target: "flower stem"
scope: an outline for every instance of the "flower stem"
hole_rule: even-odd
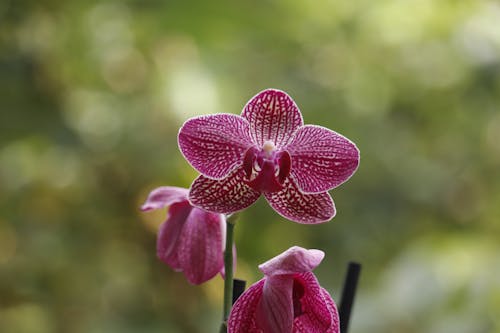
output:
[[[232,304],[233,280],[233,252],[234,232],[234,228],[237,217],[238,214],[232,214],[227,218],[226,223],[226,241],[224,255],[224,266],[225,270],[224,287],[223,310],[222,325],[221,323],[220,333],[227,333],[227,320],[229,316]]]

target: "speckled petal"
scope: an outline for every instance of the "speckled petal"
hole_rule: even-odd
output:
[[[249,133],[249,124],[245,119],[239,116],[230,114],[217,114],[192,118],[185,122],[179,131],[178,142],[181,151],[186,159],[195,169],[208,178],[219,179],[226,177],[231,171],[243,163],[243,157],[247,149],[253,145]]]
[[[243,169],[239,168],[230,173],[226,178],[219,180],[211,179],[201,175],[193,182],[189,195],[189,199],[193,205],[197,206],[212,212],[227,214],[242,210],[246,208],[256,201],[261,194],[245,184],[244,179],[245,174]]]
[[[163,186],[165,187],[160,187],[152,191],[149,195],[146,201],[141,208],[142,211],[146,211],[163,208],[173,204],[174,203],[183,201],[187,201],[187,198],[189,190],[184,188],[175,187],[167,186]]]
[[[359,164],[359,151],[354,143],[343,136],[335,132],[323,127],[312,125],[307,125],[300,128],[295,134],[291,143],[285,148],[289,152],[292,160],[292,167],[291,172],[298,185],[302,192],[309,193],[319,193],[324,192],[336,187],[349,179],[355,172]]]
[[[266,279],[262,279],[255,283],[240,296],[232,308],[228,321],[228,333],[262,333],[262,330],[257,327],[256,320],[256,310],[262,296],[263,288]]]
[[[297,106],[291,97],[282,91],[273,89],[268,89],[259,93],[251,99],[243,109],[242,115],[250,124],[250,133],[255,143],[261,148],[266,141],[272,141],[278,149],[288,144],[290,141],[294,132],[303,124],[302,116]]]
[[[332,315],[332,320],[331,324],[329,328],[325,333],[339,333],[340,331],[340,323],[338,311],[336,305],[334,301],[328,292],[323,288],[321,288],[321,291],[324,298],[326,302],[328,308]]]
[[[313,273],[309,272],[294,276],[295,279],[300,281],[304,287],[304,296],[300,299],[302,314],[294,318],[294,333],[314,333],[335,332],[331,330],[332,326],[338,326],[338,316],[336,322],[335,322],[331,307],[331,306],[326,299],[324,289],[320,287],[319,283]],[[330,299],[332,298],[326,293]]]
[[[180,266],[189,282],[193,284],[200,284],[207,281],[219,273],[223,264],[223,231],[225,219],[223,215],[206,212],[198,208],[193,208],[186,221],[180,237],[178,251],[178,257]]]
[[[335,216],[335,207],[333,201],[328,192],[313,194],[306,194],[301,192],[290,176],[285,181],[283,190],[276,192],[264,194],[267,200],[274,210],[284,217],[295,222],[306,224],[314,224],[328,221]]]
[[[260,265],[259,264],[259,269],[267,276],[302,273],[311,271],[321,263],[325,255],[323,251],[315,249],[305,249],[298,246],[294,246],[277,256]]]

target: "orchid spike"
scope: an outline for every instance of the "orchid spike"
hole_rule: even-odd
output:
[[[226,227],[224,215],[208,212],[191,205],[188,200],[188,189],[173,187],[160,187],[151,192],[141,209],[145,211],[162,208],[170,206],[166,220],[160,227],[157,240],[157,257],[176,271],[182,271],[191,284],[200,284],[209,280],[219,273],[223,274],[224,269],[223,254]]]
[[[263,194],[273,209],[286,218],[299,223],[321,223],[329,220],[335,216],[335,207],[328,191],[338,186],[350,178],[357,169],[359,162],[359,151],[355,144],[340,134],[323,127],[312,125],[304,125],[301,113],[292,98],[283,91],[268,88],[252,98],[245,106],[241,116],[230,114],[219,114],[197,117],[187,120],[179,131],[178,142],[181,151],[189,163],[202,174],[192,183],[188,199],[195,205],[210,211],[227,214],[241,210],[251,205]]]
[[[278,256],[259,266],[265,277],[253,285],[239,297],[230,314],[228,321],[228,333],[339,333],[339,317],[335,303],[327,291],[320,286],[315,276],[311,271],[322,261],[324,254],[321,250],[308,250],[295,246]]]

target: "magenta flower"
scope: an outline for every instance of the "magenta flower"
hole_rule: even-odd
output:
[[[350,178],[359,165],[359,152],[355,144],[340,134],[320,126],[303,125],[302,115],[292,98],[283,91],[269,89],[259,93],[249,101],[243,110],[241,116],[230,114],[218,114],[192,118],[185,122],[180,130],[178,138],[179,147],[187,160],[201,174],[192,184],[189,195],[190,201],[195,205],[207,210],[220,213],[230,213],[244,209],[254,203],[263,194],[273,209],[286,218],[301,223],[318,223],[330,220],[335,214],[335,207],[328,191],[338,186]]]
[[[233,307],[228,320],[228,333],[339,333],[339,317],[335,303],[327,291],[321,287],[311,270],[318,266],[325,254],[321,251],[312,249],[308,250],[295,246],[258,267],[266,275],[263,279],[254,284],[242,294]]]
[[[176,187],[160,187],[151,192],[141,209],[146,211],[163,208],[170,205],[166,221],[160,227],[157,240],[157,257],[176,271],[182,271],[191,284],[200,284],[209,280],[224,269],[223,254],[226,227],[224,215],[208,212],[192,206],[188,200],[188,190]]]

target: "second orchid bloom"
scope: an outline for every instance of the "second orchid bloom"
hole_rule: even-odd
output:
[[[226,228],[225,215],[207,212],[191,205],[187,199],[188,189],[173,187],[160,187],[151,192],[141,209],[145,211],[169,207],[167,219],[160,227],[157,240],[157,257],[175,270],[183,272],[189,282],[193,284],[200,284],[209,280],[219,273],[224,273],[223,252]]]
[[[312,125],[304,125],[301,113],[292,98],[280,90],[268,89],[254,96],[244,108],[241,116],[230,114],[219,114],[197,117],[187,120],[180,130],[178,138],[179,147],[190,164],[201,174],[192,184],[188,198],[193,204],[209,211],[226,214],[239,211],[251,205],[263,194],[273,209],[286,218],[299,223],[318,223],[330,220],[335,214],[335,207],[328,191],[338,186],[350,178],[359,165],[359,152],[355,144],[340,134],[323,127]]]
[[[309,250],[295,246],[258,267],[266,276],[250,287],[247,291],[242,294],[233,307],[228,322],[228,333],[339,333],[339,317],[335,303],[327,291],[320,286],[317,279],[311,271],[320,264],[324,256],[322,251],[313,249]]]

